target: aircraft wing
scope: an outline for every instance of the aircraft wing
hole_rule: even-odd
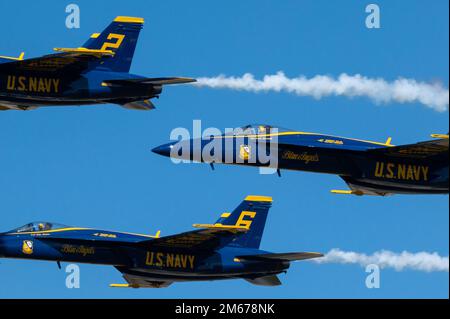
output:
[[[437,137],[437,139],[413,144],[382,148],[369,150],[368,153],[390,156],[399,157],[420,158],[424,158],[433,157],[441,155],[448,154],[449,148],[449,139],[448,135],[440,135],[436,134],[431,136]]]
[[[311,252],[298,252],[294,253],[274,253],[264,254],[252,255],[236,256],[241,262],[250,261],[257,261],[268,262],[272,261],[277,262],[289,262],[299,260],[304,260],[323,257],[323,254],[319,253]]]
[[[46,55],[41,57],[22,60],[18,60],[11,62],[4,63],[0,65],[0,70],[6,70],[10,69],[28,71],[60,71],[70,69],[75,69],[79,71],[84,70],[88,68],[88,62],[107,56],[112,56],[112,51],[104,50],[93,50],[78,48],[80,49],[74,49],[58,48],[54,50],[63,52],[54,54]]]
[[[127,79],[107,80],[103,82],[107,85],[114,86],[125,86],[144,85],[157,86],[175,84],[179,84],[196,82],[196,80],[191,78],[169,77],[162,78],[145,78]]]
[[[204,250],[210,250],[225,246],[233,240],[240,233],[244,233],[244,231],[238,230],[231,228],[228,229],[221,227],[214,228],[206,228],[182,233],[175,235],[158,238],[146,241],[139,242],[139,246],[144,246],[148,248],[155,248],[159,247],[164,248],[184,248]]]

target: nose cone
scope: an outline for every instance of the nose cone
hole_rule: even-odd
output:
[[[193,141],[197,140],[182,140],[161,145],[152,149],[152,152],[176,160],[175,163],[179,163],[178,160],[186,161],[190,161],[194,160],[199,161],[194,155],[201,154],[202,145],[199,139],[199,147],[193,147]]]
[[[167,143],[169,144],[164,144],[156,147],[152,149],[152,152],[166,157],[170,157],[171,155],[171,151],[173,147],[173,143]]]

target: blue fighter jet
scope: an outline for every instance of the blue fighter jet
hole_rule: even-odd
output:
[[[322,254],[308,252],[286,253],[271,253],[259,249],[268,213],[272,203],[272,198],[263,196],[248,196],[233,212],[222,214],[215,224],[194,224],[195,230],[161,238],[159,231],[153,236],[86,228],[72,227],[46,222],[32,223],[5,233],[0,234],[0,257],[54,261],[60,266],[60,262],[68,262],[112,265],[123,274],[126,284],[112,284],[111,287],[153,288],[167,287],[174,282],[219,280],[224,279],[243,279],[255,285],[272,286],[281,285],[276,274],[285,273],[292,261],[322,257]]]
[[[279,175],[281,169],[307,171],[339,175],[348,185],[351,190],[332,190],[337,194],[372,195],[384,196],[392,194],[449,194],[449,135],[433,134],[434,140],[407,145],[395,146],[391,144],[391,138],[382,143],[315,133],[302,132],[265,125],[248,125],[222,135],[199,138],[168,143],[152,149],[155,153],[178,160],[211,163],[234,164],[250,166],[267,167],[277,170]]]
[[[29,110],[44,106],[104,104],[113,103],[129,109],[142,110],[150,110],[155,108],[149,99],[158,97],[162,90],[163,85],[195,82],[195,79],[174,77],[156,78],[148,78],[129,73],[139,34],[143,26],[144,19],[140,18],[119,16],[101,33],[94,33],[82,47],[74,48],[54,48],[57,53],[24,60],[24,52],[17,58],[0,56],[0,110]]]

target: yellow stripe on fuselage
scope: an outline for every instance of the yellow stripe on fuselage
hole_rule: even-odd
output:
[[[246,138],[244,137],[251,138],[260,138],[276,136],[280,136],[301,135],[309,135],[326,136],[334,138],[350,140],[354,141],[367,143],[377,145],[389,147],[393,147],[394,145],[378,142],[364,140],[351,138],[341,137],[339,136],[327,135],[315,133],[305,132],[282,132],[280,133],[259,134],[239,135],[225,135],[215,137],[217,138]]]
[[[158,232],[157,235],[148,235],[135,233],[121,232],[117,232],[115,233],[122,234],[131,235],[136,236],[148,238],[159,238]]]
[[[72,227],[70,228],[64,228],[51,230],[37,231],[27,232],[23,232],[9,233],[9,235],[14,235],[31,234],[38,234],[53,233],[69,231],[84,230],[88,230],[91,228],[80,228]]]
[[[130,235],[148,238],[157,238],[159,237],[153,235],[135,234],[137,233],[119,232],[115,231],[99,230],[90,228],[70,227],[69,228],[65,228],[50,230],[40,231],[26,232],[22,232],[10,233],[6,235],[20,235],[27,234],[34,235],[39,234],[54,233],[70,231],[89,230],[96,231],[100,231],[106,233],[114,233],[119,234]]]

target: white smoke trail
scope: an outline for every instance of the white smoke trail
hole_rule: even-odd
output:
[[[381,78],[369,78],[357,74],[352,76],[345,74],[341,74],[337,79],[329,76],[319,75],[309,78],[302,76],[295,78],[287,78],[283,72],[278,72],[277,74],[264,76],[262,80],[258,80],[250,73],[245,74],[241,77],[227,77],[223,75],[215,77],[199,77],[194,85],[201,87],[220,88],[258,92],[271,91],[292,93],[301,96],[310,96],[318,99],[328,96],[367,97],[377,103],[387,103],[391,102],[406,103],[420,103],[439,112],[447,111],[449,106],[449,90],[441,84],[433,83],[419,82],[413,79],[399,78],[393,82],[389,82]]]
[[[428,272],[449,272],[449,256],[442,257],[437,253],[420,252],[416,253],[412,253],[405,251],[398,253],[384,250],[376,252],[372,255],[368,255],[354,252],[349,252],[338,249],[331,249],[323,258],[319,258],[312,260],[318,263],[358,264],[364,267],[370,264],[376,264],[381,268],[392,268],[397,271],[408,270],[414,270]]]

